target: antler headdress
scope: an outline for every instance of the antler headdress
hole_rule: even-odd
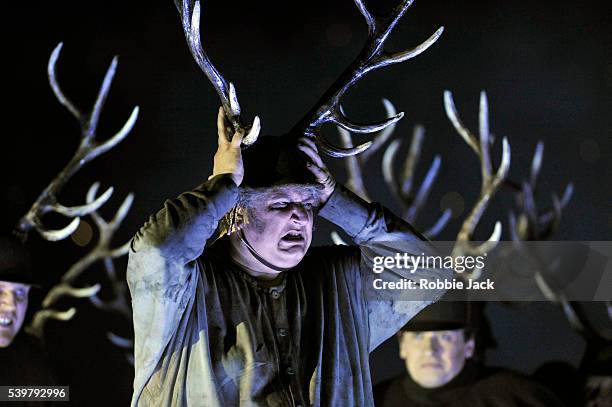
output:
[[[367,73],[385,66],[405,61],[418,55],[431,46],[439,37],[443,30],[442,26],[427,40],[413,49],[395,53],[389,53],[384,50],[384,43],[399,20],[414,1],[404,0],[387,15],[375,17],[366,7],[363,0],[353,0],[364,17],[368,26],[368,38],[361,52],[325,93],[314,107],[294,127],[288,135],[295,137],[309,137],[314,139],[322,152],[333,157],[345,157],[361,153],[371,146],[372,141],[350,148],[336,147],[319,133],[324,123],[334,123],[346,130],[357,133],[370,133],[378,131],[395,123],[403,117],[403,111],[389,118],[373,124],[358,124],[347,118],[341,108],[340,101],[348,89]],[[259,118],[256,116],[251,127],[246,127],[242,122],[235,88],[232,83],[228,84],[214,66],[202,48],[200,33],[200,2],[196,0],[192,7],[190,0],[175,0],[180,14],[185,35],[191,52],[199,66],[212,83],[220,97],[227,116],[235,131],[243,131],[247,134],[242,143],[247,146],[255,142],[259,127]]]

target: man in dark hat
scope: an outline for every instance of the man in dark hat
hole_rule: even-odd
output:
[[[37,286],[31,272],[31,265],[29,253],[19,240],[11,236],[0,236],[0,367],[0,385],[24,386],[29,385],[54,385],[52,370],[48,363],[46,354],[38,340],[21,329],[26,318],[29,301],[28,297],[30,289]]]
[[[207,182],[173,200],[166,201],[164,208],[151,217],[131,241],[127,276],[134,310],[135,348],[135,377],[132,405],[255,406],[367,406],[373,404],[368,353],[393,334],[430,301],[399,302],[373,300],[365,295],[372,273],[372,256],[404,252],[431,253],[431,248],[414,229],[377,204],[367,204],[334,181],[310,139],[263,137],[241,153],[242,133],[230,134],[221,108],[218,118],[219,136],[213,171]],[[335,246],[310,249],[315,213],[337,224],[361,247]],[[419,278],[434,280],[450,277],[450,270],[417,270]],[[391,271],[387,279],[413,277]]]
[[[404,361],[407,373],[398,377],[376,385],[374,391],[376,407],[432,407],[436,406],[459,407],[546,407],[563,405],[550,391],[531,380],[517,373],[504,369],[484,367],[480,362],[484,348],[482,342],[486,341],[488,335],[482,335],[482,307],[478,304],[465,301],[441,301],[426,307],[398,332],[400,352],[400,356]]]
[[[21,329],[28,309],[28,297],[29,291],[33,283],[30,266],[30,259],[28,253],[25,248],[16,238],[10,237],[0,236],[0,348],[5,348],[9,346]]]

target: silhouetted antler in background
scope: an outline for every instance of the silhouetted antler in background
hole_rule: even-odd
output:
[[[542,210],[537,208],[536,199],[537,183],[543,160],[544,142],[537,143],[533,157],[528,180],[523,181],[521,189],[515,192],[515,198],[518,212],[518,216],[511,210],[508,215],[508,221],[511,238],[519,250],[525,248],[521,241],[537,241],[549,239],[559,226],[563,209],[569,202],[573,194],[573,183],[568,183],[560,200],[554,192],[552,196],[552,208]],[[536,259],[538,268],[534,271],[535,280],[538,287],[547,300],[560,306],[571,326],[577,331],[590,338],[598,337],[598,333],[588,320],[577,303],[569,302],[564,292],[557,290],[550,285],[546,278],[558,272],[560,264],[552,264],[543,260],[539,252],[529,249],[531,258]]]
[[[509,215],[510,230],[515,241],[526,240],[546,240],[557,230],[560,222],[562,209],[569,203],[573,193],[573,183],[568,183],[560,200],[554,192],[551,197],[552,203],[552,208],[542,210],[538,210],[535,200],[535,196],[537,189],[537,183],[543,159],[544,143],[540,141],[536,147],[532,161],[530,172],[529,179],[522,183],[522,188],[515,195],[519,213],[517,218],[512,211]]]
[[[480,93],[479,136],[477,137],[464,126],[458,115],[450,91],[444,93],[444,102],[447,115],[454,127],[466,142],[476,153],[480,160],[482,177],[480,194],[473,208],[461,225],[453,250],[452,256],[480,255],[494,249],[501,236],[501,222],[497,221],[494,230],[487,241],[477,247],[471,244],[472,235],[490,200],[504,181],[508,173],[511,155],[509,145],[505,137],[502,141],[503,145],[501,163],[497,171],[493,174],[489,148],[492,143],[489,131],[488,106],[485,92]],[[415,189],[415,170],[421,154],[421,147],[424,137],[424,127],[417,125],[414,130],[410,148],[398,178],[395,168],[395,159],[401,143],[399,139],[393,140],[384,152],[382,168],[385,181],[396,199],[402,206],[402,218],[410,223],[414,224],[420,211],[425,203],[437,176],[441,163],[441,158],[437,155],[432,162],[423,181],[419,187]],[[369,200],[362,176],[363,165],[369,156],[363,157],[347,157],[347,171],[349,175],[347,186],[363,198]],[[447,224],[452,212],[447,208],[433,226],[425,231],[424,235],[431,238],[439,234]],[[390,133],[381,133],[375,140],[376,150],[390,137]],[[350,134],[339,129],[345,148],[352,145]],[[473,272],[462,274],[467,278],[477,279],[480,274],[475,269]],[[393,105],[385,101],[388,115],[392,116],[395,112]],[[335,231],[331,239],[337,244],[345,244]]]
[[[382,169],[385,181],[393,192],[396,199],[402,208],[402,218],[414,224],[420,210],[426,201],[437,175],[441,162],[440,157],[436,156],[425,178],[419,187],[416,196],[411,193],[411,189],[414,182],[414,173],[420,154],[420,148],[423,138],[424,130],[422,126],[416,126],[414,132],[410,150],[404,165],[400,180],[395,174],[395,162],[396,154],[401,144],[401,139],[393,140],[386,149],[383,158]],[[371,147],[358,156],[349,156],[345,158],[348,177],[346,186],[368,202],[371,200],[365,187],[365,183],[363,178],[364,166],[373,154],[382,147],[387,140],[391,137],[395,128],[395,123],[382,130],[375,138]],[[433,226],[425,231],[424,235],[432,239],[443,230],[451,216],[451,211],[447,208]],[[347,131],[339,127],[338,128],[342,143],[345,148],[349,148],[353,146],[351,134]],[[396,115],[395,106],[386,99],[382,100],[389,118]],[[332,240],[337,244],[346,244],[336,232],[332,232]]]
[[[497,221],[491,235],[485,242],[478,246],[473,246],[471,241],[475,228],[487,207],[490,200],[507,176],[509,169],[511,157],[510,147],[506,138],[502,138],[502,156],[499,168],[493,174],[490,153],[491,140],[489,129],[489,120],[488,103],[486,94],[483,90],[480,95],[479,124],[479,137],[477,137],[464,125],[459,117],[450,91],[444,91],[444,103],[446,114],[456,130],[459,134],[478,156],[481,164],[481,188],[479,196],[472,210],[464,221],[458,234],[452,254],[454,257],[468,255],[477,256],[492,251],[497,245],[500,239],[502,231],[501,221]],[[481,269],[474,269],[473,273],[461,275],[471,279],[478,279]]]
[[[107,97],[117,65],[117,57],[113,58],[105,76],[92,111],[87,114],[81,113],[63,93],[56,79],[55,66],[62,47],[61,42],[51,54],[48,65],[49,82],[57,98],[81,124],[82,133],[81,142],[75,154],[67,165],[45,189],[17,226],[16,231],[25,241],[28,231],[34,228],[47,240],[55,241],[64,239],[72,234],[79,225],[81,216],[90,215],[98,230],[98,242],[91,251],[69,268],[58,284],[51,288],[43,300],[41,309],[35,313],[31,323],[26,329],[42,339],[45,323],[50,319],[69,321],[76,313],[75,307],[64,311],[54,309],[63,297],[84,298],[89,297],[94,305],[102,309],[117,312],[130,318],[130,310],[126,300],[126,284],[116,276],[112,260],[126,254],[128,249],[127,243],[113,250],[109,246],[113,235],[127,214],[133,201],[133,194],[128,195],[111,221],[107,222],[96,212],[112,195],[112,187],[97,198],[99,183],[95,183],[89,188],[85,205],[74,207],[65,207],[57,203],[57,195],[72,175],[78,171],[84,164],[114,147],[126,137],[133,127],[138,115],[139,108],[135,107],[130,116],[121,129],[109,139],[103,142],[96,141],[96,131],[102,108]],[[103,261],[110,281],[114,299],[109,302],[101,301],[97,295],[101,287],[99,283],[85,288],[74,287],[74,283],[91,265],[99,260]],[[68,226],[59,230],[47,230],[42,224],[41,217],[48,212],[55,212],[74,218]],[[119,346],[114,339],[119,337],[109,334],[109,339]]]
[[[95,103],[91,112],[84,114],[64,95],[57,81],[55,69],[57,60],[63,45],[59,43],[53,51],[48,63],[48,75],[50,84],[57,98],[79,122],[81,126],[81,141],[75,154],[69,162],[43,191],[27,213],[22,217],[15,231],[25,242],[28,233],[32,228],[36,229],[44,239],[52,241],[62,240],[71,235],[77,228],[82,217],[100,208],[110,197],[113,191],[112,187],[108,189],[101,195],[87,204],[80,206],[67,207],[58,203],[57,196],[67,182],[83,165],[114,147],[126,137],[134,125],[138,115],[139,108],[135,107],[123,127],[114,136],[103,142],[96,141],[96,134],[99,117],[110,88],[117,64],[117,56],[114,57],[106,73]],[[73,218],[69,225],[59,230],[49,230],[43,226],[42,217],[49,212],[55,212]]]
[[[395,159],[402,142],[401,138],[393,140],[387,148],[383,156],[382,169],[384,179],[396,200],[401,206],[402,218],[411,224],[415,224],[419,213],[428,198],[438,173],[441,163],[440,155],[436,155],[416,193],[413,192],[415,173],[421,152],[421,146],[424,138],[425,130],[421,125],[415,125],[409,151],[404,162],[399,179],[395,171]],[[451,209],[446,209],[434,224],[422,233],[427,237],[432,239],[441,232],[447,224],[451,216]]]

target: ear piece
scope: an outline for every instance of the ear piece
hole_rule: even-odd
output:
[[[245,208],[235,205],[230,212],[230,224],[227,230],[227,236],[242,229],[249,223],[247,214]]]

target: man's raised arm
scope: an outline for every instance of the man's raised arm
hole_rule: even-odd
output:
[[[238,201],[238,186],[242,182],[243,172],[240,144],[243,134],[235,133],[229,142],[225,132],[231,131],[225,125],[224,111],[220,108],[218,118],[218,149],[215,155],[213,173],[208,180],[194,189],[166,202],[162,209],[151,217],[137,233],[131,242],[127,272],[127,278],[132,300],[135,337],[135,362],[136,374],[134,386],[136,400],[159,362],[165,347],[176,331],[181,318],[194,296],[199,275],[198,258],[203,252],[207,241],[214,233],[220,220]]]
[[[452,269],[419,268],[413,273],[407,268],[384,269],[384,274],[374,274],[373,269],[374,257],[395,257],[397,253],[418,256],[436,255],[435,251],[431,244],[417,231],[410,225],[379,204],[375,203],[369,204],[341,185],[338,185],[334,192],[318,214],[340,227],[360,246],[361,252],[360,271],[365,298],[367,305],[370,338],[369,352],[373,350],[379,345],[394,334],[424,307],[438,299],[444,293],[420,290],[420,297],[411,296],[412,301],[402,301],[398,299],[377,297],[376,293],[372,286],[375,279],[382,275],[385,282],[398,282],[403,279],[416,280],[424,279],[431,281],[450,278],[452,274]],[[400,298],[397,293],[394,298]]]

